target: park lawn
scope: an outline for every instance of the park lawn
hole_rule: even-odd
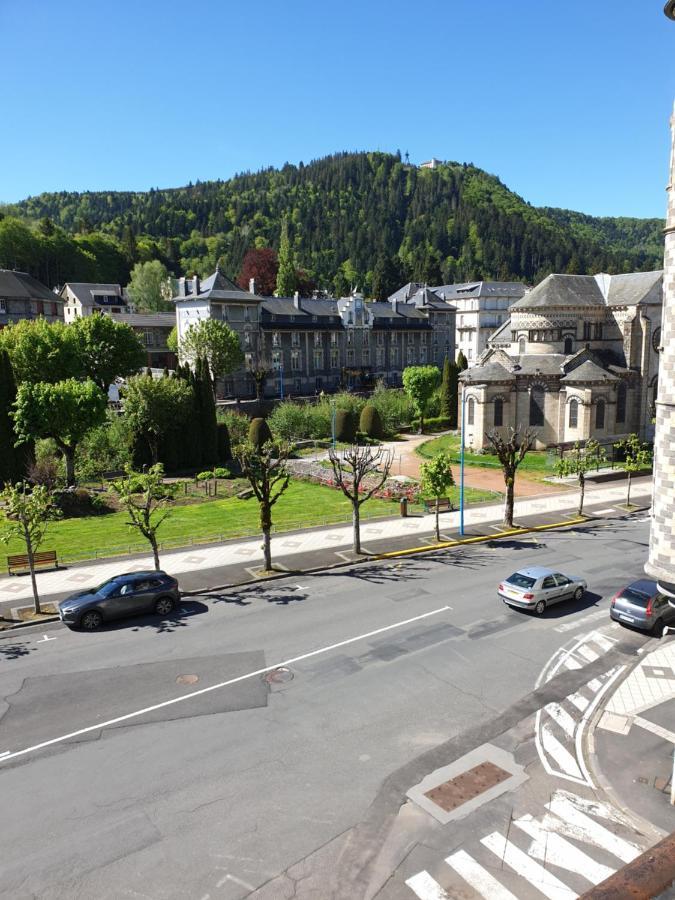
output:
[[[452,461],[458,463],[460,459],[460,440],[459,435],[447,434],[429,440],[417,447],[417,453],[426,458],[432,458],[438,453],[442,451],[449,453]],[[531,450],[525,457],[519,467],[519,471],[526,471],[543,475],[554,475],[555,471],[552,456],[548,451],[539,451]],[[501,469],[500,463],[495,455],[474,453],[465,447],[465,465]]]
[[[208,501],[192,505],[176,506],[158,533],[159,541],[165,546],[176,547],[240,536],[251,536],[259,533],[259,508],[255,497],[244,501],[235,497],[227,499]],[[149,544],[126,524],[127,518],[124,511],[94,516],[63,519],[49,525],[42,549],[57,551],[60,560],[86,559],[149,550]],[[325,486],[294,480],[273,508],[272,515],[276,531],[351,520],[351,505],[341,492]],[[371,499],[362,506],[362,517],[394,515],[398,512],[398,505],[390,500]],[[23,543],[14,539],[5,547],[8,554],[26,552]]]

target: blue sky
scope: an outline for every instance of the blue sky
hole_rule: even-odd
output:
[[[332,3],[259,0],[257,4],[217,0],[116,0],[110,3],[74,0],[0,0],[0,32],[3,36],[0,106],[6,131],[0,142],[0,201],[13,201],[48,190],[112,190],[178,186],[198,179],[227,178],[240,171],[309,160],[343,149],[407,150],[413,163],[432,157],[471,162],[495,174],[532,204],[567,207],[598,215],[664,216],[669,146],[668,120],[675,92],[675,24],[664,17],[662,0],[510,0],[419,0],[342,0]]]

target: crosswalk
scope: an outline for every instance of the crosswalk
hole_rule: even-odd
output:
[[[405,884],[419,900],[452,900],[456,898],[481,897],[487,900],[520,900],[544,896],[552,900],[572,900],[592,886],[604,880],[620,867],[636,858],[643,850],[635,842],[630,824],[619,811],[602,802],[563,790],[556,790],[543,808],[511,819],[504,833],[494,830],[451,854],[433,870],[421,870],[406,880]]]

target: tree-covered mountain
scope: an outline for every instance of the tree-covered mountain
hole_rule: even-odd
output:
[[[218,263],[233,277],[237,276],[247,249],[278,246],[283,223],[286,219],[296,265],[319,286],[342,294],[354,285],[381,297],[409,279],[433,284],[479,279],[520,280],[534,284],[551,272],[581,273],[635,271],[659,268],[663,262],[658,220],[596,218],[565,210],[534,208],[503,185],[499,179],[471,165],[450,162],[433,169],[422,169],[403,163],[399,155],[379,153],[341,153],[312,162],[239,175],[229,180],[191,184],[182,188],[141,192],[64,192],[43,194],[2,209],[5,217],[0,223],[0,267],[23,267],[50,284],[67,280],[127,281],[129,268],[136,261],[159,258],[177,275],[194,271],[204,276]]]

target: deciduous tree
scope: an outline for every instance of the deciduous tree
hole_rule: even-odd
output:
[[[424,366],[415,366],[407,367],[403,372],[403,387],[410,398],[420,419],[420,434],[424,433],[424,418],[428,404],[438,384],[440,373],[436,366],[428,365]]]
[[[585,492],[585,477],[587,472],[605,461],[606,457],[604,449],[593,439],[589,439],[584,446],[577,441],[571,451],[567,451],[555,464],[556,474],[560,477],[577,476],[580,490],[578,511],[578,515],[582,517]]]
[[[148,261],[136,263],[132,269],[128,292],[136,307],[140,310],[157,312],[171,310],[172,308],[170,301],[173,294],[173,283],[165,265],[159,260]]]
[[[207,360],[211,378],[214,384],[216,379],[230,373],[239,367],[243,361],[243,355],[237,334],[224,322],[213,319],[203,319],[199,323],[188,328],[180,344],[180,353],[183,358],[189,361],[194,365],[200,356]]]
[[[194,402],[194,393],[190,384],[182,378],[154,378],[150,375],[142,375],[129,379],[123,391],[124,407],[123,415],[136,435],[142,436],[147,442],[153,464],[158,462],[159,446],[161,439],[188,416]]]
[[[77,378],[82,376],[81,363],[76,335],[71,326],[58,322],[49,324],[43,317],[33,320],[22,320],[0,330],[0,347],[4,348],[9,354],[17,383],[55,382],[70,378]]]
[[[263,566],[265,571],[272,571],[271,544],[272,508],[288,487],[290,480],[290,474],[286,465],[291,453],[290,445],[269,441],[259,448],[248,442],[237,447],[235,454],[243,474],[248,480],[259,504],[261,530],[263,535]]]
[[[121,504],[129,516],[129,526],[138,530],[149,541],[153,553],[155,569],[160,568],[157,534],[160,527],[171,514],[170,506],[175,496],[177,485],[165,483],[163,465],[155,464],[145,473],[136,472],[127,467],[126,478],[113,481],[110,486],[119,499]]]
[[[80,370],[85,378],[90,378],[105,393],[116,377],[125,378],[140,371],[146,362],[146,355],[140,338],[128,324],[115,321],[107,315],[93,315],[77,319],[69,328],[74,332]]]
[[[502,436],[498,431],[488,431],[485,436],[493,448],[502,467],[506,490],[505,495],[503,522],[504,527],[513,528],[513,522],[515,477],[519,466],[534,443],[537,432],[527,428],[521,432],[520,426],[517,430],[510,427],[508,431],[508,436]]]
[[[436,540],[440,542],[439,507],[440,499],[446,497],[449,490],[455,483],[451,467],[451,461],[449,455],[444,452],[440,452],[428,462],[421,465],[421,482],[423,494],[435,499],[435,526]]]
[[[276,296],[283,297],[288,297],[293,296],[297,284],[295,259],[289,236],[287,219],[284,219],[281,229],[280,245],[278,257],[278,268],[276,282]]]
[[[389,476],[392,463],[392,453],[382,446],[378,447],[353,445],[342,451],[330,447],[329,456],[336,483],[352,506],[353,538],[353,549],[356,554],[361,554],[360,529],[360,508],[384,483]]]
[[[276,252],[273,248],[267,247],[249,249],[244,257],[241,270],[238,279],[238,284],[245,290],[249,290],[250,279],[255,279],[255,292],[260,295],[267,296],[272,296],[276,288],[277,280],[277,274],[279,266]]]
[[[623,454],[624,458],[620,465],[627,474],[627,493],[626,506],[630,506],[630,496],[632,475],[636,473],[650,468],[652,464],[652,453],[648,446],[642,443],[637,434],[631,434],[624,440],[616,444],[617,449]]]

